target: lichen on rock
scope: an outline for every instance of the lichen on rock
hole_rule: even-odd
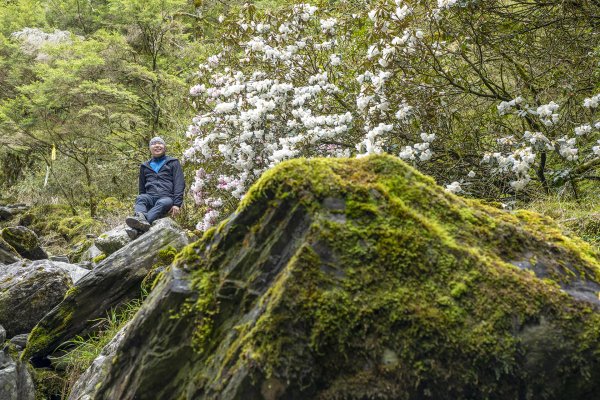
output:
[[[117,349],[115,361],[97,391],[97,398],[146,399],[152,394],[161,398],[276,399],[424,399],[535,399],[588,399],[600,396],[600,265],[594,251],[581,240],[564,236],[552,221],[530,212],[509,212],[450,194],[398,159],[386,155],[354,159],[301,159],[284,162],[265,174],[248,192],[234,216],[179,253],[168,277],[152,292]],[[197,293],[181,295],[183,286]]]

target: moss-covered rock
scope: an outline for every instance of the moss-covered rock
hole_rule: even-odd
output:
[[[101,329],[96,320],[105,317],[108,312],[115,310],[141,295],[141,282],[158,260],[160,250],[171,247],[181,249],[189,243],[183,230],[168,217],[159,221],[146,233],[100,262],[96,267],[75,284],[74,288],[66,294],[62,302],[44,316],[31,332],[23,357],[30,358],[37,364],[62,344],[78,335],[83,335]]]
[[[67,384],[65,376],[54,370],[49,368],[39,368],[41,369],[30,368],[30,373],[33,379],[33,383],[35,388],[35,400],[61,399],[65,397],[65,388]]]
[[[249,191],[235,215],[178,254],[171,273],[156,287],[132,323],[93,398],[298,399],[600,399],[600,265],[594,251],[580,239],[565,237],[552,221],[534,213],[520,211],[512,213],[447,193],[430,180],[394,157],[378,156],[359,159],[319,159],[286,161],[264,175]]]
[[[17,261],[21,258],[17,251],[0,236],[0,263],[5,264],[9,264],[13,263]]]
[[[60,302],[67,291],[72,284],[72,280],[67,271],[55,265],[51,262],[19,262],[9,265],[0,265],[0,324],[6,329],[8,338],[21,334],[28,333],[44,315]]]
[[[23,226],[14,226],[5,228],[1,232],[2,238],[22,256],[31,260],[47,259],[48,257],[47,253],[41,248],[39,240],[36,234],[29,229]]]
[[[37,235],[42,236],[48,244],[48,248],[56,253],[67,253],[71,247],[77,243],[86,242],[86,234],[98,234],[102,231],[103,225],[100,221],[90,217],[85,211],[81,211],[79,215],[73,215],[70,207],[63,205],[44,205],[33,207],[19,218],[19,224],[27,227],[34,231]],[[71,262],[80,261],[73,258],[69,258]]]
[[[126,231],[128,225],[122,224],[108,231],[101,234],[95,239],[94,243],[99,250],[108,255],[112,254],[118,250],[123,247],[132,240],[129,236]]]

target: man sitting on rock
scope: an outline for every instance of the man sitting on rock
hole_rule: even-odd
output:
[[[166,142],[160,137],[155,137],[150,140],[149,146],[152,158],[140,165],[139,182],[139,194],[136,199],[134,216],[126,218],[126,224],[131,228],[127,232],[132,239],[136,237],[141,233],[148,231],[154,221],[165,216],[169,213],[173,216],[179,214],[182,205],[185,186],[184,176],[180,162],[175,158],[166,156]]]

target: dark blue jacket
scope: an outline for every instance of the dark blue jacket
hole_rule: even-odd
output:
[[[157,174],[150,166],[150,160],[140,165],[139,182],[139,193],[143,194],[147,193],[153,196],[164,197],[171,197],[175,206],[182,207],[185,184],[184,176],[180,162],[175,158],[167,156],[166,161]]]

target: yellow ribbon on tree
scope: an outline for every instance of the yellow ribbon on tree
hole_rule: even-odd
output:
[[[51,159],[52,161],[56,160],[56,148],[54,144],[52,146],[51,155]]]

